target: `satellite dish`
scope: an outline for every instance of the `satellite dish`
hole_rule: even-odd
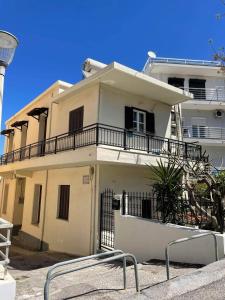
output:
[[[156,58],[156,53],[152,51],[148,51],[148,53],[147,53],[150,58]]]

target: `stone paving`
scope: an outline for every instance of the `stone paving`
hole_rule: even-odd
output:
[[[50,300],[73,299],[102,299],[106,300],[117,299],[127,299],[136,298],[134,275],[133,265],[129,265],[127,269],[127,290],[123,291],[123,277],[122,266],[120,262],[101,265],[75,273],[68,274],[53,280],[50,286]],[[11,261],[9,269],[12,276],[16,279],[17,285],[16,300],[31,299],[43,299],[43,288],[46,275],[49,266],[57,262],[74,258],[65,254],[50,252],[34,252],[21,249],[17,247],[12,247],[11,256]],[[150,286],[156,285],[166,280],[165,266],[160,262],[150,262],[143,264],[138,264],[140,287],[143,290]],[[192,272],[199,267],[195,266],[179,265],[171,265],[171,276],[178,276]]]

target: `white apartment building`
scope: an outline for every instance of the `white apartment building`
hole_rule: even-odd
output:
[[[225,168],[225,76],[221,69],[220,63],[215,61],[195,60],[188,59],[166,58],[156,57],[153,52],[149,52],[150,55],[146,63],[143,72],[162,81],[190,92],[194,94],[194,99],[188,101],[182,104],[182,131],[184,141],[196,143],[202,146],[203,151],[206,150],[210,160],[217,169],[220,170]]]
[[[1,133],[5,138],[5,152],[0,158],[0,174],[3,178],[3,185],[0,210],[1,216],[14,224],[15,233],[19,233],[19,242],[36,249],[41,249],[45,248],[80,255],[87,255],[96,251],[100,237],[100,195],[107,188],[113,189],[117,193],[121,193],[124,188],[130,191],[146,191],[150,189],[148,180],[150,169],[146,164],[156,164],[157,159],[167,160],[169,151],[186,159],[201,155],[201,146],[180,141],[172,131],[171,110],[173,106],[191,99],[191,94],[147,75],[114,62],[93,73],[85,69],[86,78],[73,85],[59,81],[54,84],[6,121],[6,127]],[[110,216],[105,221],[107,226]]]

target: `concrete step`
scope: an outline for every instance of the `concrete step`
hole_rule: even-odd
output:
[[[150,285],[149,288],[143,289],[140,296],[135,295],[133,299],[143,300],[147,299],[152,300],[161,299],[170,300],[168,299],[179,300],[189,300],[187,299],[197,300],[201,299],[208,300],[225,300],[225,261],[224,259],[217,262],[211,264],[193,272],[173,279],[160,284]],[[127,296],[123,299],[130,299]]]

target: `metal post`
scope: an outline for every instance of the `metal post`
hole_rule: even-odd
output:
[[[128,149],[127,148],[126,139],[127,133],[126,128],[123,132],[123,140],[124,150]]]
[[[183,238],[169,242],[166,247],[165,250],[166,268],[167,280],[171,279],[170,278],[169,265],[170,267],[169,260],[169,247],[176,244],[184,242],[195,239],[207,236],[212,236],[214,240],[215,254],[215,260],[217,261],[219,260],[218,249],[218,245],[217,238],[215,233],[209,232],[210,233],[206,233],[200,234],[186,238]]]
[[[31,157],[31,143],[29,146],[29,160]]]
[[[122,194],[122,215],[125,215],[126,213],[126,191],[124,190]]]
[[[170,278],[169,267],[169,255],[168,251],[169,253],[168,247],[166,247],[165,252],[166,266],[166,270],[167,280],[171,279]]]
[[[103,230],[102,226],[103,220],[102,222],[103,214],[103,193],[101,193],[100,204],[100,218],[99,233],[99,249],[101,249],[102,241],[102,228]]]
[[[96,146],[100,145],[99,144],[99,126],[100,125],[96,124]]]
[[[147,134],[147,153],[151,152],[150,151],[150,147],[149,143],[150,141],[149,134]]]
[[[185,158],[188,158],[188,146],[186,142],[185,143]]]
[[[1,129],[2,113],[2,108],[3,98],[4,82],[5,71],[5,67],[4,65],[0,65],[0,127]]]
[[[124,257],[123,260],[123,273],[124,285],[124,289],[128,288],[127,287],[126,274],[126,257]]]
[[[55,138],[55,149],[54,153],[56,154],[57,152],[57,135]]]
[[[73,150],[75,150],[76,146],[76,137],[75,139],[76,135],[76,132],[74,132],[73,139]]]

